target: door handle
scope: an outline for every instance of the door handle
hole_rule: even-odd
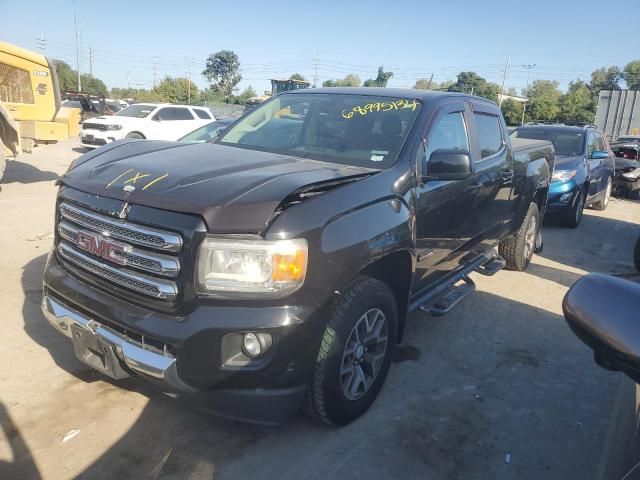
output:
[[[465,192],[472,193],[476,193],[482,189],[484,185],[480,182],[474,182],[474,183],[466,187],[465,188]]]

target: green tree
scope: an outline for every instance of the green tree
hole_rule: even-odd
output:
[[[501,108],[503,114],[507,125],[512,126],[520,125],[521,120],[522,116],[523,103],[512,99],[507,99],[503,101]]]
[[[295,80],[302,81],[306,82],[306,78],[302,75],[298,73],[293,73],[290,77],[289,79],[291,80]]]
[[[360,87],[361,83],[360,77],[354,74],[348,74],[343,79],[329,80],[323,82],[323,87]]]
[[[415,89],[428,90],[438,90],[439,86],[437,83],[429,79],[424,78],[422,79],[418,79],[415,84],[413,88]]]
[[[68,90],[77,90],[78,86],[77,81],[77,72],[70,67],[66,62],[59,60],[52,60],[55,65],[58,78],[59,87],[61,91]]]
[[[460,72],[457,77],[457,81],[448,88],[448,91],[455,92],[469,93],[475,95],[497,102],[500,91],[500,87],[496,84],[488,81],[474,72],[468,71],[466,72]]]
[[[622,79],[622,73],[617,66],[612,66],[607,68],[603,67],[592,72],[589,87],[593,95],[597,98],[601,90],[613,90],[621,88],[619,84]]]
[[[529,88],[525,89],[524,93],[528,100],[526,106],[525,121],[556,121],[560,112],[560,107],[559,103],[562,93],[558,88],[558,82],[546,80],[535,80]]]
[[[377,77],[374,79],[369,79],[364,82],[363,87],[386,87],[389,79],[393,76],[393,72],[384,72],[384,66],[380,66],[378,70]]]
[[[622,74],[623,78],[627,84],[627,88],[631,90],[640,90],[640,60],[636,60],[627,64],[624,68]]]
[[[108,89],[103,81],[88,74],[81,75],[82,91],[87,93],[108,96]]]
[[[202,73],[212,87],[221,92],[225,96],[231,95],[234,88],[242,79],[240,72],[240,62],[237,54],[230,50],[221,50],[214,54],[209,55],[206,61],[206,67]]]
[[[199,94],[198,89],[195,83],[185,78],[174,78],[167,76],[163,79],[162,79],[155,89],[155,93],[164,101],[172,103],[185,104],[189,103],[189,82],[190,84],[190,89],[191,103],[199,103]]]
[[[595,106],[592,93],[587,83],[581,80],[571,81],[566,94],[560,98],[560,111],[558,120],[566,123],[589,122],[593,122],[595,115]]]

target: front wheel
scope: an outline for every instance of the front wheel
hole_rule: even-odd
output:
[[[566,218],[565,223],[569,228],[577,228],[582,218],[586,200],[587,193],[585,189],[578,192],[578,196],[573,207],[569,211]]]
[[[141,134],[137,132],[129,132],[125,137],[125,138],[132,139],[145,139],[145,137]]]
[[[358,275],[340,296],[325,330],[311,381],[307,389],[304,411],[310,415],[326,423],[344,425],[358,418],[370,407],[382,387],[389,369],[396,335],[398,313],[394,294],[387,285],[374,278]]]
[[[595,210],[603,211],[607,208],[611,195],[613,183],[610,176],[607,181],[607,185],[604,194],[603,198],[597,202],[593,203],[592,208]]]
[[[499,244],[499,252],[506,262],[506,266],[507,270],[522,271],[528,266],[535,250],[542,248],[540,232],[540,216],[538,208],[535,203],[531,203],[520,227],[516,233]]]

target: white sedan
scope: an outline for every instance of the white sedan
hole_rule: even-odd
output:
[[[118,112],[112,116],[103,116],[88,119],[82,123],[81,142],[84,147],[95,148],[119,139],[130,138],[161,140],[177,140],[188,133],[215,120],[215,118],[207,108],[184,105],[160,104],[144,103],[146,104],[134,104]]]

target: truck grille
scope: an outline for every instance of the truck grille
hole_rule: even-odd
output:
[[[178,289],[175,279],[180,274],[180,262],[176,253],[182,248],[182,239],[179,235],[146,227],[93,212],[69,203],[64,202],[59,205],[60,218],[57,229],[59,240],[57,251],[59,258],[65,263],[79,272],[156,299],[171,301],[177,299]]]

